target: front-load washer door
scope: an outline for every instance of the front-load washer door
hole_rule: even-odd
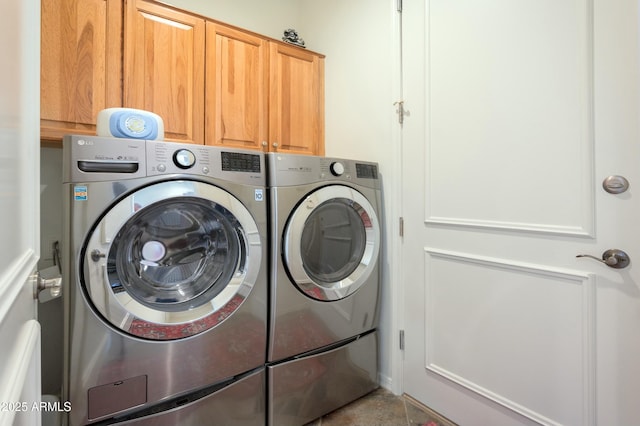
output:
[[[166,340],[187,337],[207,330],[221,322],[235,311],[248,295],[256,281],[262,260],[261,240],[256,223],[250,213],[240,201],[231,194],[215,186],[195,181],[168,181],[145,187],[123,198],[108,210],[89,235],[83,254],[83,282],[87,297],[100,314],[112,325],[127,333],[155,340]]]
[[[283,238],[283,257],[288,272],[295,285],[305,294],[320,301],[332,301],[342,299],[356,292],[368,279],[376,266],[380,245],[380,229],[378,219],[374,208],[366,197],[353,188],[341,185],[330,185],[318,189],[307,195],[292,213],[286,226]]]

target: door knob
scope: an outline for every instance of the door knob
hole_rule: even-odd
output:
[[[628,180],[624,176],[614,175],[606,178],[603,182],[603,187],[605,191],[611,194],[620,194],[626,192],[629,188],[630,185]]]
[[[62,278],[60,274],[52,278],[46,278],[38,271],[33,275],[34,291],[34,299],[39,299],[42,303],[58,297],[61,295],[62,287]],[[49,295],[40,299],[40,294],[45,290],[49,290]]]
[[[580,254],[575,257],[585,257],[589,258],[594,259],[605,264],[611,268],[620,269],[627,267],[630,263],[630,259],[628,255],[624,251],[617,249],[609,249],[604,252],[601,259],[595,256],[584,254]]]

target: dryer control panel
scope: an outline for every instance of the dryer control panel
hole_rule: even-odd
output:
[[[342,182],[360,185],[371,188],[380,189],[378,170],[378,164],[373,162],[338,158],[311,156],[293,154],[267,153],[267,159],[271,186],[287,186],[300,185],[321,182]]]

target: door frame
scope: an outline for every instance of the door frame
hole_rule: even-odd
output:
[[[389,271],[389,276],[382,279],[382,283],[399,284],[389,286],[391,299],[389,305],[390,311],[391,335],[386,343],[383,339],[382,344],[392,345],[388,353],[390,357],[390,376],[387,381],[381,377],[381,384],[389,389],[395,394],[399,395],[404,392],[403,376],[404,372],[404,358],[401,338],[405,325],[404,306],[405,292],[404,275],[402,271],[403,262],[402,227],[402,219],[404,208],[403,189],[403,143],[402,122],[406,119],[412,119],[409,115],[409,111],[404,109],[403,100],[404,94],[403,90],[402,19],[402,0],[389,0],[389,5],[392,17],[393,38],[392,91],[394,98],[390,100],[391,132],[391,140],[389,150],[390,161],[385,164],[393,164],[389,174],[391,182],[387,186],[393,188],[390,194],[383,194],[383,205],[387,206],[384,210],[391,213],[390,217],[383,218],[386,229],[385,233],[389,239],[385,245],[386,256],[381,257],[388,259]]]
[[[39,116],[40,94],[40,2],[30,0],[18,2],[4,2],[0,8],[3,24],[0,28],[2,52],[7,64],[0,73],[0,86],[7,101],[0,106],[0,143],[5,153],[3,160],[12,167],[4,168],[1,179],[3,202],[11,204],[10,209],[0,211],[0,219],[13,225],[4,228],[1,233],[6,249],[2,250],[3,265],[0,272],[0,336],[3,341],[12,343],[6,351],[0,351],[1,374],[3,378],[3,385],[0,391],[0,401],[4,404],[0,413],[0,425],[41,425],[40,402],[41,398],[40,351],[40,325],[37,320],[37,299],[33,298],[36,278],[34,274],[40,254],[40,137]]]

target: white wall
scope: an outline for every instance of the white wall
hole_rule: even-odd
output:
[[[162,0],[162,2],[189,11],[226,23],[246,29],[276,39],[281,39],[285,29],[292,28],[296,29],[299,13],[299,2],[295,0],[209,0],[205,1],[199,0]],[[304,38],[302,34],[299,35]]]
[[[313,0],[300,0],[302,4],[300,31],[304,39],[315,46],[318,52],[325,54],[326,148],[327,155],[375,161],[383,161],[388,154],[393,122],[393,65],[394,59],[392,54],[393,30],[388,0],[324,0],[320,2]]]
[[[399,99],[400,88],[399,77],[399,58],[396,58],[399,29],[396,22],[395,0],[299,0],[301,5],[301,19],[298,32],[314,50],[325,54],[325,75],[326,155],[330,156],[359,159],[378,162],[383,184],[383,233],[385,240],[382,253],[382,301],[380,322],[381,340],[381,357],[380,364],[381,384],[397,393],[401,391],[399,380],[394,383],[394,369],[397,344],[397,336],[394,267],[397,263],[397,230],[399,182],[399,149],[394,147],[399,139],[399,126],[393,102]]]

